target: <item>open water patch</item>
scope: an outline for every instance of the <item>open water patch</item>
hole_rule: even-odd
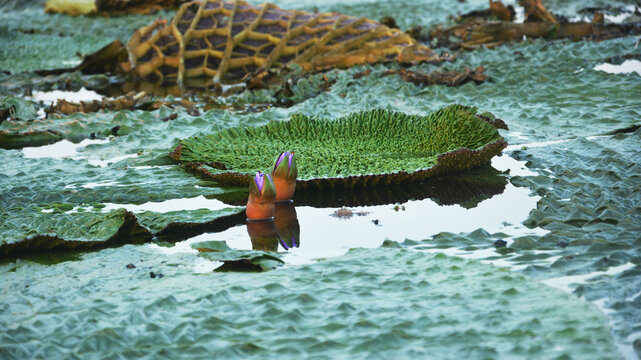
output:
[[[57,159],[74,157],[78,155],[78,150],[85,148],[87,146],[94,144],[102,144],[109,143],[111,139],[84,139],[78,143],[74,143],[68,140],[64,139],[63,140],[47,145],[32,147],[26,147],[22,149],[23,156],[26,158],[53,158]]]
[[[83,101],[87,101],[100,100],[104,97],[93,90],[89,90],[83,87],[77,91],[51,90],[53,91],[33,91],[32,95],[32,99],[36,101],[41,101],[47,104],[47,105],[51,105],[55,103],[59,100],[65,100],[69,102],[73,102],[77,103]]]
[[[641,61],[632,59],[633,60],[626,60],[622,63],[618,65],[615,64],[605,63],[600,64],[594,67],[594,70],[601,71],[612,74],[626,74],[635,73],[641,77]]]
[[[193,198],[170,199],[158,202],[147,202],[139,205],[131,204],[121,204],[105,203],[104,206],[103,211],[109,211],[121,208],[134,212],[150,211],[158,213],[164,213],[178,211],[188,211],[192,210],[205,209],[213,211],[224,209],[230,207],[221,201],[214,199],[209,199],[201,195]]]
[[[521,224],[535,207],[540,197],[531,194],[530,189],[507,184],[498,194],[490,194],[469,204],[461,197],[458,203],[443,204],[432,198],[406,199],[382,204],[341,207],[332,206],[326,207],[305,206],[294,203],[277,205],[276,217],[272,226],[263,226],[264,235],[252,230],[254,223],[250,222],[246,225],[233,227],[218,233],[205,233],[177,243],[169,248],[150,245],[167,254],[174,252],[194,252],[190,245],[204,241],[224,241],[233,249],[274,251],[285,253],[284,260],[292,264],[304,264],[313,262],[317,259],[339,256],[345,253],[351,248],[375,248],[381,246],[386,240],[403,241],[407,239],[421,240],[445,231],[470,232],[480,228],[497,233],[506,233],[510,236],[543,235],[548,231],[526,228]],[[301,201],[316,201],[303,197]],[[480,246],[492,246],[490,241]],[[509,165],[523,165],[515,161]],[[327,195],[329,199],[335,196]]]

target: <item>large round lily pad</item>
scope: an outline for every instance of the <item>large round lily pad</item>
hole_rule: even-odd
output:
[[[297,155],[299,171],[298,188],[338,186],[350,187],[418,181],[436,175],[464,170],[486,164],[493,156],[497,155],[508,145],[494,126],[495,122],[487,114],[479,115],[476,108],[457,105],[452,105],[426,116],[412,115],[384,110],[372,110],[355,113],[335,120],[316,119],[303,115],[293,115],[290,121],[273,121],[263,126],[250,128],[233,128],[202,136],[198,136],[182,140],[177,148],[172,152],[171,157],[191,169],[222,182],[241,185],[246,185],[250,175],[257,171],[269,171],[276,155],[285,150],[293,150]]]

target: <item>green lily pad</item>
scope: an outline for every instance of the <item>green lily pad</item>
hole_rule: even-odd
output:
[[[2,99],[0,99],[0,123],[8,117],[14,118],[15,119],[28,120],[33,118],[37,115],[37,111],[34,105],[30,102],[26,100],[15,97],[10,96]]]
[[[136,213],[138,219],[142,225],[150,229],[154,234],[174,232],[179,230],[173,228],[179,228],[183,231],[187,228],[209,223],[216,220],[234,216],[235,215],[244,212],[244,208],[231,207],[214,210],[205,209],[191,210],[182,210],[163,213],[148,211]],[[242,215],[242,221],[246,217]]]
[[[253,172],[269,170],[275,155],[285,150],[294,150],[297,155],[299,171],[298,188],[317,187],[343,187],[370,186],[422,180],[431,176],[474,168],[488,163],[492,157],[498,154],[508,145],[485,116],[478,116],[476,108],[457,105],[452,105],[425,116],[380,110],[358,112],[336,120],[315,119],[304,115],[293,115],[290,121],[273,121],[263,126],[251,128],[233,128],[202,136],[198,136],[182,140],[170,156],[175,160],[186,165],[190,169],[224,183],[244,185]]]
[[[222,266],[215,270],[219,272],[234,271],[266,271],[274,269],[281,266],[284,262],[276,253],[271,253],[263,251],[249,250],[235,250],[231,248],[223,241],[207,241],[191,244],[192,248],[198,249],[201,256],[209,260],[223,262]]]
[[[135,215],[123,209],[119,209],[108,213],[76,213],[72,214],[62,213],[40,214],[36,213],[20,214],[2,213],[3,238],[0,242],[0,256],[26,251],[57,249],[71,249],[80,248],[84,249],[128,243],[142,243],[151,240],[152,234],[137,222]]]
[[[243,207],[204,208],[191,210],[155,211],[154,203],[176,199],[193,198],[199,195],[211,195],[223,190],[218,188],[204,187],[195,187],[196,181],[176,165],[140,167],[132,166],[128,167],[116,165],[103,167],[88,164],[85,159],[25,158],[22,152],[14,150],[0,150],[4,165],[0,174],[0,258],[22,254],[64,249],[83,250],[151,241],[153,235],[164,241],[178,240],[205,232],[220,231],[237,224],[245,219]],[[117,147],[117,144],[103,144],[103,150],[108,152],[110,147]],[[149,203],[150,207],[136,210],[136,206]]]
[[[225,241],[205,241],[203,242],[199,242],[191,244],[191,247],[201,252],[213,252],[230,251],[232,250]]]
[[[223,262],[224,264],[215,270],[220,272],[231,271],[266,271],[274,269],[282,265],[285,262],[275,253],[271,253],[263,251],[249,250],[235,250],[229,247],[225,241],[205,241],[191,244],[191,247],[198,250],[203,257],[209,260]]]
[[[190,265],[194,260],[193,254],[181,253],[171,257],[161,256],[153,247],[119,247],[87,255],[76,261],[53,265],[42,265],[28,261],[0,265],[0,286],[11,291],[12,301],[3,304],[0,319],[3,354],[10,358],[29,358],[45,351],[53,358],[85,357],[96,358],[106,354],[128,354],[140,358],[154,358],[161,352],[173,358],[202,358],[214,353],[230,358],[265,359],[276,353],[287,359],[304,358],[312,353],[315,358],[347,358],[531,359],[620,359],[604,314],[594,305],[578,297],[543,285],[519,274],[475,261],[438,254],[430,254],[394,248],[355,249],[342,256],[302,266],[290,266],[259,274],[223,272],[194,275]],[[165,274],[163,278],[150,278],[149,271]],[[125,268],[131,262],[137,268]]]

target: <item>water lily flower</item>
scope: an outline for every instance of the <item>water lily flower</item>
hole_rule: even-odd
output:
[[[276,189],[273,181],[270,175],[261,172],[257,172],[254,178],[250,181],[249,194],[246,210],[247,220],[262,220],[271,219],[274,217],[275,207]]]
[[[286,202],[292,200],[295,190],[298,171],[293,151],[288,151],[280,153],[276,160],[272,171],[272,175],[276,190],[276,202]]]

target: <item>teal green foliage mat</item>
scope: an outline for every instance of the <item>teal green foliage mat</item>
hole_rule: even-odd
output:
[[[529,187],[542,198],[524,223],[527,227],[544,229],[550,232],[544,235],[511,236],[503,233],[490,234],[482,229],[466,234],[441,233],[421,243],[407,245],[419,249],[428,246],[446,249],[454,247],[470,251],[486,249],[494,244],[497,248],[493,255],[481,257],[488,261],[508,262],[531,278],[563,287],[577,295],[599,303],[607,309],[617,309],[609,313],[616,337],[627,342],[626,357],[634,356],[632,346],[637,348],[641,345],[634,335],[641,331],[641,303],[638,298],[641,287],[641,187],[641,165],[637,162],[641,155],[641,129],[630,133],[575,139],[550,146],[513,151],[512,156],[526,163],[540,175],[527,177],[512,177],[511,182],[517,185]],[[507,247],[497,246],[496,241],[511,240]]]
[[[44,14],[44,1],[32,1],[25,3],[12,0],[3,0],[0,4],[0,43],[5,44],[0,49],[0,70],[6,70],[13,73],[38,70],[73,67],[81,61],[83,56],[94,52],[116,39],[126,42],[135,29],[147,25],[159,16],[171,16],[172,12],[168,11],[142,16],[124,16],[111,18],[98,16],[94,17],[79,16],[73,17],[61,14]]]
[[[610,359],[618,357],[604,316],[595,306],[572,295],[541,285],[509,271],[467,260],[388,247],[367,250],[355,249],[340,257],[305,266],[288,266],[265,273],[224,273],[192,274],[189,265],[197,255],[184,253],[168,257],[148,248],[129,246],[83,255],[81,260],[49,266],[23,261],[0,267],[0,286],[12,292],[12,301],[0,306],[1,355],[6,358],[23,358],[45,354],[52,357],[102,357],[119,356],[140,358],[199,358],[213,355],[224,358],[262,359],[277,354],[280,358],[297,359],[309,357],[367,359],[375,357],[394,358],[575,358]],[[59,285],[52,289],[51,281]]]
[[[342,258],[296,268],[287,267],[259,274],[218,273],[196,277],[184,265],[203,260],[195,254],[163,255],[156,249],[129,246],[88,254],[74,253],[74,260],[47,267],[20,259],[0,264],[2,288],[8,290],[0,305],[2,357],[102,357],[117,353],[132,357],[186,356],[269,357],[273,348],[294,359],[316,351],[328,351],[327,357],[375,357],[380,350],[384,357],[521,358],[616,358],[603,317],[577,296],[597,303],[605,310],[614,339],[629,359],[641,353],[639,218],[639,134],[623,134],[587,140],[591,136],[639,124],[641,77],[636,74],[610,74],[593,69],[612,57],[641,54],[636,36],[601,42],[528,41],[460,54],[453,63],[417,65],[413,71],[456,70],[484,65],[489,80],[479,85],[469,83],[460,87],[418,86],[382,73],[397,65],[362,66],[326,74],[337,82],[327,91],[318,91],[319,78],[305,79],[292,86],[294,105],[290,108],[271,107],[260,113],[200,109],[200,115],[190,115],[183,109],[111,112],[32,120],[33,110],[25,105],[18,120],[0,121],[0,133],[8,135],[14,148],[34,146],[64,139],[75,141],[93,137],[109,139],[109,143],[86,146],[75,159],[25,159],[20,150],[0,150],[0,240],[17,243],[33,232],[77,234],[78,239],[113,238],[130,215],[120,210],[101,211],[104,203],[129,204],[225,194],[229,191],[185,173],[166,156],[181,140],[236,127],[255,127],[291,118],[293,114],[333,120],[355,112],[381,109],[409,114],[427,114],[455,103],[477,107],[501,116],[511,128],[500,133],[510,144],[571,140],[542,147],[529,146],[507,154],[524,161],[539,176],[510,178],[511,183],[528,187],[542,199],[524,225],[548,230],[549,234],[520,236],[520,231],[490,234],[483,230],[460,235],[455,227],[426,241],[407,241],[403,246],[475,249],[492,253],[486,260],[512,264],[535,281],[593,276],[578,284],[570,282],[571,296],[508,273],[498,280],[495,268],[423,254],[416,261],[391,249],[353,252]],[[31,90],[79,90],[82,86],[103,91],[114,80],[102,75],[67,74],[42,76],[24,71],[73,66],[85,55],[118,38],[125,42],[134,28],[150,23],[158,14],[107,19],[43,14],[44,1],[23,2],[0,0],[0,95],[5,105],[9,96],[24,99]],[[487,1],[447,2],[438,1],[356,2],[278,0],[278,7],[337,12],[376,19],[393,14],[402,30],[444,22],[444,17],[487,7]],[[196,210],[183,213],[133,213],[144,230],[163,233],[170,215],[187,223],[208,221],[204,212]],[[630,2],[597,0],[592,2],[548,0],[544,4],[554,12],[571,17],[584,6],[626,5]],[[272,88],[212,100],[221,103],[271,104],[278,98]],[[520,334],[506,316],[521,317],[524,298],[530,299],[526,320],[548,303],[559,308],[534,322],[519,324]],[[472,315],[461,303],[478,304],[462,284],[491,300]],[[477,268],[487,269],[490,291],[478,290],[486,281],[475,273]],[[65,231],[65,226],[79,222],[96,226]],[[458,283],[429,279],[442,273]],[[368,69],[372,74],[356,80],[352,75]],[[113,164],[100,167],[87,162],[112,160]],[[496,240],[508,240],[507,246],[493,249]],[[160,271],[167,276],[151,279],[148,273]],[[54,262],[71,260],[56,253]],[[408,297],[399,296],[400,280]],[[162,122],[171,113],[178,114],[175,120]],[[448,268],[455,265],[466,271],[458,273]],[[126,270],[127,263],[136,263],[137,269]],[[393,304],[381,300],[390,293]],[[433,300],[431,290],[443,297]],[[45,105],[26,102],[42,110]],[[446,286],[459,292],[445,293]],[[433,266],[437,274],[424,270]]]
[[[525,269],[526,274],[538,279],[567,275],[588,274],[592,272],[605,272],[616,267],[622,270],[591,278],[588,283],[572,287],[575,293],[593,301],[604,301],[605,307],[618,309],[613,315],[616,335],[622,338],[641,331],[641,304],[639,296],[641,289],[641,207],[641,166],[638,160],[641,156],[641,129],[632,133],[577,140],[544,148],[518,152],[512,155],[529,162],[542,176],[512,179],[515,183],[529,186],[543,197],[524,225],[532,227],[537,226],[551,231],[548,235],[536,239],[534,250],[562,249],[562,257],[548,266],[531,266]],[[548,250],[544,252],[554,256],[556,252]],[[640,346],[638,339],[634,346]],[[523,259],[523,264],[527,264],[527,259]]]
[[[217,180],[238,185],[246,184],[248,178],[257,171],[269,171],[273,163],[273,157],[286,150],[295,151],[299,170],[297,187],[342,185],[346,187],[377,185],[419,180],[439,174],[464,170],[486,164],[507,145],[496,129],[478,113],[475,108],[453,105],[424,116],[377,110],[355,113],[335,120],[319,119],[295,115],[287,122],[271,122],[263,127],[226,129],[210,135],[193,137],[182,141],[171,156],[181,163],[186,163]],[[209,171],[203,165],[213,167]]]

